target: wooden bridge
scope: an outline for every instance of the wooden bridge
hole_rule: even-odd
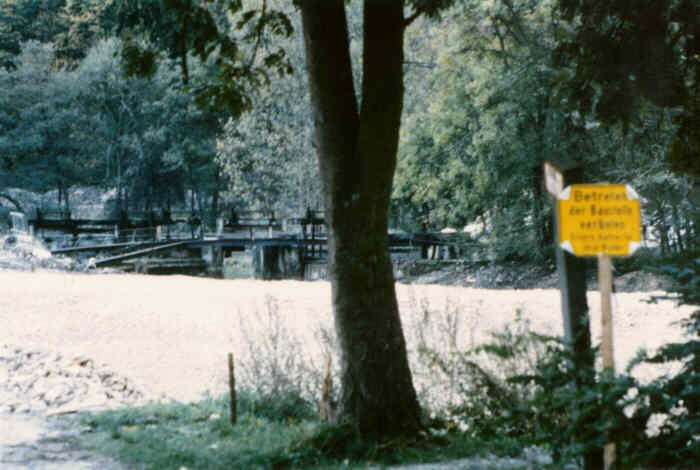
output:
[[[59,209],[44,209],[38,208],[27,217],[27,224],[37,233],[41,231],[54,231],[76,235],[82,233],[89,233],[118,232],[124,230],[162,226],[167,226],[183,222],[192,225],[200,225],[201,221],[197,218],[196,214],[183,212],[179,213],[180,217],[173,217],[177,215],[167,210],[139,212],[131,212],[121,211],[118,217],[98,219],[74,218],[71,211]]]
[[[271,215],[265,218],[244,218],[235,214],[227,220],[218,219],[216,233],[204,233],[200,219],[193,215],[176,217],[166,212],[141,213],[137,216],[123,214],[117,219],[73,219],[70,213],[41,211],[28,221],[36,234],[50,242],[63,244],[51,250],[54,255],[94,254],[90,264],[95,267],[116,266],[120,265],[136,269],[148,270],[154,267],[175,270],[179,267],[201,269],[204,259],[209,270],[221,271],[224,258],[240,253],[253,253],[253,262],[263,278],[277,278],[290,270],[296,273],[292,277],[303,276],[307,266],[324,264],[327,254],[324,220],[321,214],[308,210],[304,217],[278,219]],[[424,258],[455,258],[464,249],[468,236],[457,233],[389,233],[390,252]],[[190,228],[190,234],[170,234],[169,225],[185,222]],[[163,258],[168,254],[177,254],[177,257]],[[63,238],[54,232],[64,232]]]

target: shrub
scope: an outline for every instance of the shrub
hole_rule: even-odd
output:
[[[294,332],[287,327],[276,299],[267,296],[264,311],[257,311],[241,320],[240,328],[243,333],[243,354],[237,358],[237,380],[241,391],[238,397],[238,405],[241,413],[248,412],[257,416],[275,420],[283,420],[318,419],[318,406],[321,396],[322,386],[325,375],[324,364],[318,364],[310,357],[308,345],[304,345]],[[324,356],[332,358],[335,348],[332,334],[322,328],[315,332],[316,339],[319,343]]]
[[[286,390],[280,389],[260,394],[260,392],[247,388],[243,388],[237,392],[237,408],[240,415],[248,414],[273,421],[284,421],[291,422],[305,420],[314,420],[318,419],[318,413],[317,406],[310,400],[300,395],[299,391],[295,389]]]
[[[519,353],[518,345],[533,340],[541,343],[546,352],[537,362],[532,373],[511,376],[506,382],[533,393],[519,394],[509,410],[486,421],[484,425],[492,433],[525,432],[534,444],[550,445],[555,461],[560,463],[577,458],[606,443],[606,435],[612,436],[617,445],[618,465],[622,468],[646,467],[651,468],[692,468],[700,461],[700,316],[700,310],[695,310],[683,324],[691,337],[687,342],[666,344],[653,357],[642,351],[628,366],[625,373],[615,376],[590,370],[574,369],[571,351],[557,338],[539,336],[524,330],[515,335],[500,335],[508,347],[500,343],[485,346],[481,349],[504,359],[516,360]],[[679,303],[700,305],[700,259],[690,257],[669,262],[657,271],[675,280],[673,290]],[[641,383],[631,375],[633,368],[643,363],[661,364],[675,361],[682,365],[676,374],[661,376],[647,384]]]
[[[519,316],[502,331],[493,333],[489,342],[483,345],[459,344],[458,339],[464,336],[464,314],[459,306],[449,305],[445,312],[433,312],[423,303],[422,316],[414,327],[418,346],[412,366],[421,374],[430,374],[431,397],[442,396],[443,402],[423,402],[430,415],[429,426],[462,429],[471,437],[482,439],[516,439],[522,448],[532,445],[550,448],[555,464],[575,463],[584,455],[603,446],[610,435],[617,443],[619,467],[687,468],[700,460],[700,379],[698,363],[698,311],[685,323],[695,338],[685,343],[665,345],[653,357],[641,352],[620,376],[589,369],[574,368],[573,355],[564,340],[532,332],[528,321]],[[635,367],[644,363],[661,363],[680,360],[681,370],[672,376],[662,376],[649,383],[641,383],[631,375]],[[677,272],[687,284],[688,268],[677,268]],[[685,300],[695,294],[684,291]],[[593,348],[589,354],[598,354]]]
[[[428,426],[462,430],[472,438],[487,439],[497,437],[521,436],[526,430],[515,424],[506,434],[494,422],[531,396],[534,391],[533,386],[508,383],[507,377],[531,371],[544,351],[542,346],[525,333],[531,326],[518,311],[515,321],[500,332],[491,333],[492,342],[487,345],[475,345],[473,339],[465,345],[464,337],[472,336],[478,322],[478,311],[471,315],[459,305],[448,304],[443,312],[432,311],[425,301],[420,306],[414,305],[419,314],[411,330],[415,332],[416,349],[413,354],[412,367],[420,385],[419,390],[423,408],[429,415]]]

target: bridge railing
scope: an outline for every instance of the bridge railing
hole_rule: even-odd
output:
[[[65,220],[71,218],[71,211],[66,210],[62,209],[44,209],[36,208],[36,219],[40,220],[44,219],[59,220]]]

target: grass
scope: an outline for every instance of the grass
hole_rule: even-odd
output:
[[[511,456],[519,454],[523,450],[516,441],[505,439],[487,442],[455,432],[417,442],[394,442],[383,445],[370,444],[360,441],[350,429],[324,425],[305,416],[274,416],[270,413],[254,413],[254,409],[261,410],[260,401],[244,393],[241,402],[243,406],[238,423],[234,426],[230,424],[227,400],[209,398],[193,404],[172,403],[81,414],[78,418],[84,430],[81,436],[82,443],[88,448],[113,457],[131,468],[161,470],[186,468],[190,470],[271,469],[336,469],[383,468],[389,465],[432,462],[463,458],[484,454]]]

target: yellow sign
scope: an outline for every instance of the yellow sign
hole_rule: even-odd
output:
[[[630,256],[641,244],[641,220],[639,196],[631,187],[624,185],[589,184],[567,186],[558,196],[559,226],[559,243],[562,248],[578,256],[595,256],[599,255],[616,256]]]

